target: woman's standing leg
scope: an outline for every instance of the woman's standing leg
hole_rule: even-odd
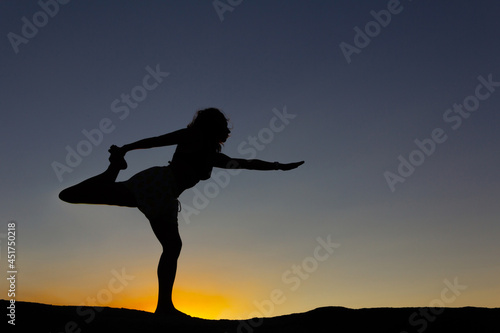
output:
[[[172,292],[177,269],[177,261],[179,257],[182,246],[182,242],[179,232],[177,220],[177,200],[168,200],[163,206],[164,210],[162,214],[156,214],[152,217],[147,215],[154,233],[162,246],[163,251],[160,257],[157,271],[158,277],[158,301],[155,313],[161,315],[172,316],[181,315],[183,314],[174,307],[172,300]]]
[[[160,257],[157,271],[158,277],[158,301],[155,313],[162,315],[176,315],[181,313],[174,307],[172,299],[172,292],[177,270],[177,262],[181,251],[182,243],[179,232],[178,227],[176,226],[170,228],[165,232],[167,233],[162,241],[162,245],[163,251]]]

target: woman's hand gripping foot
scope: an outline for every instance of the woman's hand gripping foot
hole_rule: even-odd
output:
[[[124,158],[125,154],[125,152],[122,148],[115,146],[117,145],[112,145],[109,150],[110,154],[109,160],[112,165],[116,165],[117,169],[123,170],[127,168],[127,163]]]

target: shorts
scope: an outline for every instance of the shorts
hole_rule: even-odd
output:
[[[179,205],[177,198],[177,192],[174,175],[169,165],[164,167],[153,167],[137,173],[128,180],[123,182],[126,187],[132,191],[136,199],[138,209],[145,214],[148,219],[160,218],[169,221],[166,223],[178,224],[177,218]]]

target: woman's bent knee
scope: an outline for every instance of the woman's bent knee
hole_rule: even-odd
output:
[[[118,183],[114,183],[112,184],[95,187],[84,186],[80,184],[62,190],[59,194],[59,198],[63,201],[70,203],[77,204],[83,203],[88,204],[101,204],[131,207],[137,207],[136,201],[131,192],[124,186]]]
[[[182,242],[180,238],[172,237],[171,238],[163,239],[160,240],[163,250],[163,254],[166,256],[177,258],[180,254],[182,247]]]
[[[68,203],[76,203],[73,196],[72,197],[70,189],[63,189],[59,194],[59,199]]]

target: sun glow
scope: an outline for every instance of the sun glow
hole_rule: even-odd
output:
[[[207,319],[217,319],[226,318],[232,303],[228,297],[216,294],[210,294],[202,291],[178,289],[174,289],[173,294],[173,302],[177,309],[191,316]]]

